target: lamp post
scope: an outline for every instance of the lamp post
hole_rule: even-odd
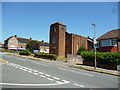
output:
[[[94,46],[95,58],[95,65],[94,69],[96,69],[96,27],[95,29],[96,24],[92,24],[94,27]]]

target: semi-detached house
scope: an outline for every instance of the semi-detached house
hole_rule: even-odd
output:
[[[99,37],[97,40],[98,41],[98,45],[96,46],[98,46],[98,50],[101,52],[120,52],[120,40],[119,42],[120,29],[115,29],[117,30],[112,30]]]
[[[5,49],[14,50],[25,50],[26,48],[27,43],[31,40],[32,40],[32,38],[28,39],[19,37],[18,38],[16,34],[15,36],[12,36],[8,38],[4,41],[4,45]],[[49,52],[49,43],[41,41],[39,41],[40,48],[42,52]]]

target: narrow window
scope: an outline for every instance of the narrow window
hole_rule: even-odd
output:
[[[54,35],[53,39],[53,43],[56,43],[56,37]]]

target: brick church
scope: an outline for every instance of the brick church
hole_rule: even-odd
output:
[[[86,49],[91,50],[92,50],[93,46],[93,41],[89,38],[83,37],[75,34],[69,33],[66,31],[66,25],[63,24],[59,22],[57,22],[50,25],[50,35],[49,48],[49,52],[50,54],[54,54],[58,56],[59,57],[66,57],[68,53],[69,54],[77,54],[78,49],[82,46],[84,46]]]

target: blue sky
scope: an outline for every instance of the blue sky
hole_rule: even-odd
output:
[[[113,29],[117,29],[118,27],[118,9],[117,2],[3,2],[2,5],[2,42],[7,38],[11,36],[16,35],[19,37],[28,38],[32,37],[32,39],[41,41],[42,40],[49,42],[49,34],[50,24],[54,23],[58,21],[66,25],[67,27],[67,31],[70,33],[72,33],[80,35],[86,37],[88,36],[93,37],[93,27],[91,24],[91,23],[95,23],[96,25],[96,29],[97,37],[98,37],[107,32]]]

